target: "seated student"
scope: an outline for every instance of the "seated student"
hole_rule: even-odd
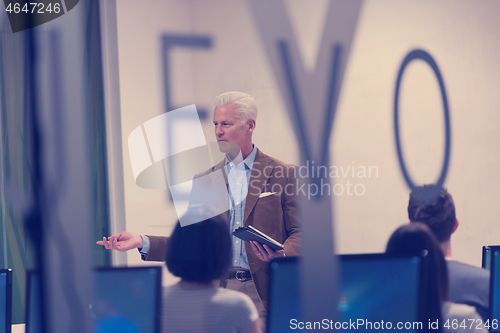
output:
[[[455,303],[465,304],[474,306],[483,319],[483,321],[487,321],[489,314],[489,282],[490,276],[489,271],[481,268],[457,261],[452,259],[451,242],[451,236],[457,229],[459,225],[459,221],[456,217],[454,201],[452,197],[447,190],[439,186],[433,185],[425,185],[417,187],[411,192],[408,207],[408,215],[410,222],[417,222],[424,223],[432,232],[439,242],[442,251],[445,257],[449,275],[449,300]]]
[[[402,226],[395,231],[390,238],[387,245],[386,252],[390,254],[413,255],[420,255],[425,252],[428,259],[428,269],[424,281],[427,285],[428,289],[428,303],[425,308],[427,312],[423,317],[423,325],[424,331],[435,332],[488,332],[487,328],[483,328],[481,318],[474,307],[463,304],[456,304],[448,301],[448,275],[446,263],[438,241],[426,225],[416,222]],[[431,323],[438,320],[439,326],[437,329],[429,329],[428,325],[429,319]],[[447,323],[450,327],[444,327]],[[474,322],[471,328],[472,319]]]
[[[259,316],[255,305],[247,295],[239,292],[218,287],[220,278],[226,275],[231,265],[232,255],[231,240],[227,224],[220,218],[211,218],[198,223],[181,227],[179,221],[170,238],[166,258],[166,266],[172,274],[183,279],[175,285],[164,288],[163,295],[163,332],[212,332],[216,333],[233,332],[261,333]]]

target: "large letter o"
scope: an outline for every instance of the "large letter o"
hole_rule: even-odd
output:
[[[441,74],[437,65],[433,58],[424,50],[417,49],[411,51],[404,59],[399,70],[396,83],[394,109],[394,122],[395,138],[398,157],[399,162],[404,179],[412,191],[416,187],[407,171],[403,157],[401,146],[399,128],[399,93],[401,81],[404,71],[408,64],[413,60],[420,59],[426,62],[432,69],[438,81],[442,98],[445,121],[445,154],[441,173],[436,183],[437,186],[442,186],[445,180],[449,166],[449,162],[451,142],[451,137],[450,120],[448,103],[444,83]]]

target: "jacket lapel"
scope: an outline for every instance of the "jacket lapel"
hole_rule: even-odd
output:
[[[265,154],[260,152],[260,150],[257,150],[256,158],[255,159],[252,170],[249,185],[248,192],[245,204],[244,221],[244,226],[248,225],[247,221],[248,217],[255,206],[258,200],[259,196],[267,183],[267,179],[272,173],[274,167],[268,165],[273,161],[270,157]],[[266,167],[266,173],[263,172]]]
[[[212,172],[213,172],[219,169],[222,169],[222,172],[224,179],[226,187],[227,189],[228,187],[228,182],[225,165],[225,159],[223,159],[223,160],[212,167]],[[223,213],[221,215],[224,220],[229,222],[230,215],[229,214],[229,206],[226,211]]]

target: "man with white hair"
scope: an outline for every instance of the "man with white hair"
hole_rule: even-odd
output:
[[[299,214],[296,201],[296,174],[293,167],[263,153],[252,142],[252,135],[256,125],[257,109],[255,101],[249,94],[238,92],[227,92],[216,97],[213,121],[215,134],[220,150],[226,154],[225,159],[197,177],[201,177],[222,169],[226,178],[230,200],[228,211],[222,214],[229,222],[230,231],[234,231],[239,227],[251,225],[284,245],[284,251],[274,251],[267,246],[254,242],[244,242],[233,236],[233,267],[226,280],[221,281],[221,286],[243,292],[251,297],[260,313],[261,317],[265,317],[265,310],[267,306],[268,262],[277,257],[300,255],[301,241]],[[124,251],[138,247],[145,261],[164,261],[169,237],[131,235],[127,231],[96,242],[106,248]]]

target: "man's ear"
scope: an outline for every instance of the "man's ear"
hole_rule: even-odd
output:
[[[247,121],[247,125],[249,129],[250,132],[253,132],[256,126],[256,124],[255,119],[251,119]]]
[[[455,219],[455,224],[453,229],[452,234],[456,231],[459,225],[459,223],[458,219]]]

